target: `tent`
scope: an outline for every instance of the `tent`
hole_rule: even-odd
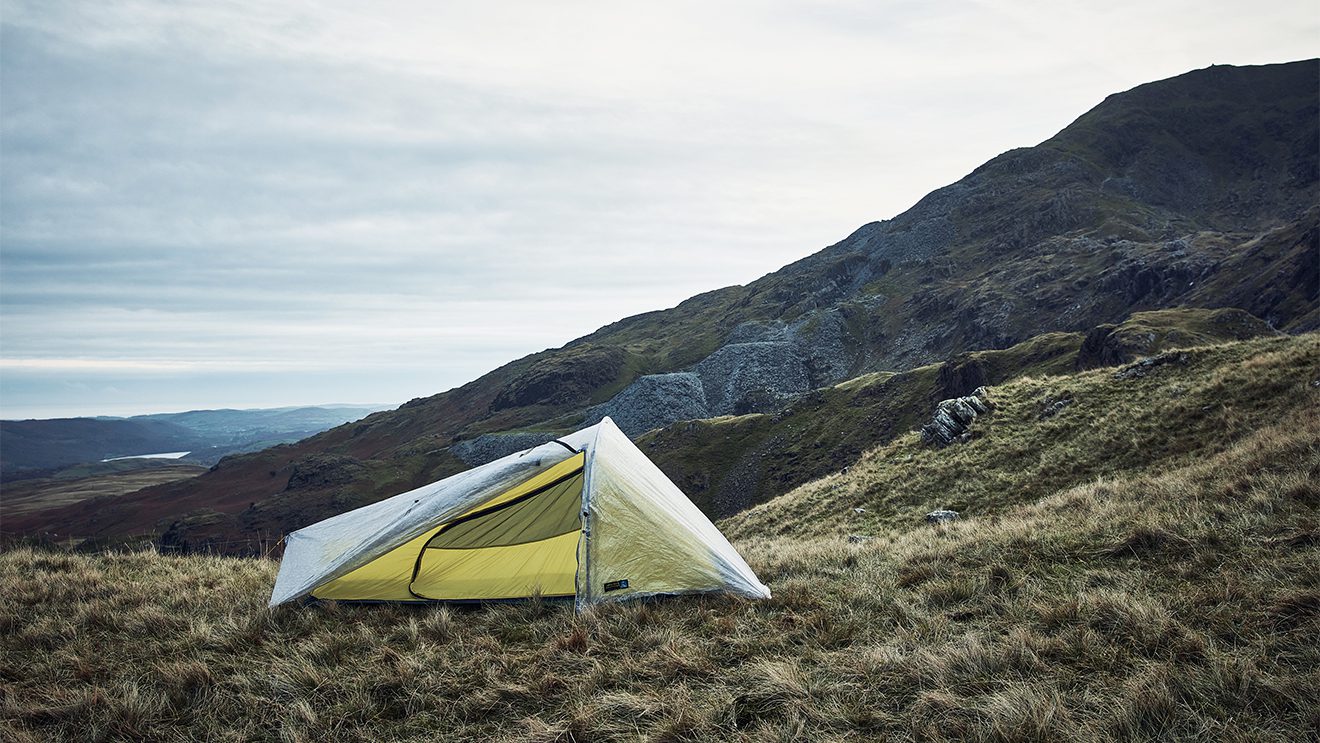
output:
[[[768,598],[770,593],[719,530],[607,417],[598,424],[556,440],[320,522],[289,534],[270,606],[302,598],[396,602],[508,600],[536,596],[574,598],[578,610],[601,602],[659,595],[722,591],[753,598]]]

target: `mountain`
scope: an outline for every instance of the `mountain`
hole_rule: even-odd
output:
[[[343,405],[309,406],[236,410],[232,409],[202,410],[177,413],[136,416],[131,420],[155,420],[173,423],[204,437],[210,442],[210,450],[204,453],[206,464],[215,464],[222,456],[239,451],[254,451],[253,447],[263,448],[278,443],[292,442],[339,425],[359,420],[369,414],[381,410],[383,406]]]
[[[355,406],[310,406],[272,409],[229,410],[204,410],[117,418],[111,417],[0,421],[0,472],[7,480],[49,474],[51,470],[112,458],[181,451],[190,452],[183,461],[211,465],[227,454],[262,449],[274,444],[296,441],[341,424],[357,420],[381,407]]]
[[[1309,61],[1254,67],[1213,66],[1111,96],[1046,142],[1002,154],[890,220],[865,224],[842,241],[747,285],[727,287],[693,297],[674,308],[627,318],[570,343],[514,361],[467,384],[292,444],[223,460],[209,473],[186,483],[149,488],[130,496],[40,514],[80,533],[99,536],[165,530],[195,540],[283,532],[610,415],[633,436],[683,420],[735,415],[780,415],[858,375],[911,372],[966,352],[1005,350],[1049,333],[1079,334],[1071,363],[1102,363],[1108,337],[1137,313],[1164,308],[1239,308],[1264,322],[1264,330],[1294,333],[1320,328],[1320,157],[1317,153],[1319,62]],[[794,485],[757,476],[752,495],[714,495],[739,508]],[[915,385],[904,411],[934,404],[943,387]],[[873,445],[902,432],[911,416],[894,418],[886,432],[855,445]],[[667,468],[691,485],[692,475],[671,462]],[[761,454],[774,458],[786,452],[770,444]]]

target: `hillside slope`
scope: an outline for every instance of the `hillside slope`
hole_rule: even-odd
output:
[[[926,445],[914,431],[867,452],[846,471],[826,476],[720,522],[725,532],[742,537],[797,533],[806,525],[815,534],[867,533],[899,523],[918,524],[929,511],[948,507],[974,517],[996,515],[1080,483],[1195,464],[1257,431],[1289,422],[1320,420],[1320,335],[1311,333],[1296,337],[1279,337],[1169,351],[1128,365],[1057,376],[1025,377],[988,389],[994,412],[973,422],[971,442],[942,449]]]
[[[1003,350],[967,351],[946,361],[903,372],[867,374],[805,395],[775,414],[753,414],[676,423],[639,437],[637,444],[707,513],[717,517],[733,514],[851,464],[862,452],[921,427],[939,401],[970,394],[979,386],[999,384],[1024,375],[1066,374],[1078,369],[1116,365],[1177,348],[1278,334],[1264,323],[1239,310],[1176,309],[1137,313],[1120,324],[1099,326],[1088,333],[1046,333]]]
[[[27,512],[44,510],[93,498],[124,495],[152,485],[173,482],[195,477],[207,470],[203,467],[174,460],[146,459],[130,459],[104,463],[104,468],[85,465],[64,470],[51,477],[32,478],[4,484],[0,508],[0,519],[8,519]],[[111,465],[129,465],[112,468]],[[80,470],[86,474],[75,475]]]
[[[1174,306],[1245,307],[1281,330],[1299,332],[1320,323],[1320,233],[1320,157],[1314,145],[1320,120],[1320,63],[1311,60],[1280,65],[1206,68],[1112,96],[1040,146],[1007,151],[891,220],[867,224],[842,241],[749,284],[698,295],[669,310],[627,318],[558,349],[524,357],[465,385],[291,445],[229,460],[187,485],[164,486],[80,512],[52,513],[50,517],[101,534],[156,530],[183,514],[225,538],[296,528],[316,519],[461,470],[470,464],[450,447],[499,431],[570,431],[599,415],[628,412],[625,429],[635,435],[682,419],[778,412],[800,396],[865,372],[910,370],[968,350],[1006,348],[1046,332],[1086,332],[1143,310]],[[243,517],[252,508],[265,512],[261,520]]]
[[[869,453],[845,475],[824,478],[721,524],[775,595],[764,603],[702,597],[609,606],[584,614],[542,602],[479,608],[326,605],[268,611],[264,605],[277,568],[271,561],[141,553],[93,556],[22,550],[0,553],[0,716],[15,741],[51,739],[382,740],[435,738],[499,740],[865,740],[934,741],[1307,740],[1320,730],[1314,701],[1320,693],[1320,574],[1320,336],[1313,334],[1177,351],[1161,363],[1017,380],[989,389],[998,406],[967,444],[931,450],[905,437]],[[919,519],[930,504],[962,506],[966,519],[933,529]],[[1044,418],[1041,402],[1066,389],[1075,402]],[[869,542],[843,538],[864,529]]]

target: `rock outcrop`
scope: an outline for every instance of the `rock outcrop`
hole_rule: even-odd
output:
[[[486,434],[471,439],[458,442],[449,447],[449,451],[469,466],[478,466],[511,454],[541,445],[554,439],[555,435],[548,433],[522,432],[497,434]]]
[[[972,423],[978,416],[990,413],[994,407],[989,401],[984,388],[978,388],[972,395],[941,401],[937,406],[931,421],[921,427],[921,435],[924,443],[945,446],[955,442],[964,442],[970,440]]]
[[[350,456],[331,454],[317,454],[296,461],[293,465],[292,472],[284,491],[344,485],[350,483],[367,472],[366,467],[358,460]]]
[[[1043,420],[1055,416],[1065,408],[1073,404],[1075,400],[1071,391],[1066,390],[1056,395],[1050,395],[1041,401],[1040,406],[1040,411],[1037,416],[1037,420]]]
[[[1123,380],[1143,378],[1153,373],[1161,367],[1169,365],[1186,365],[1189,356],[1184,352],[1169,352],[1141,359],[1131,364],[1122,367],[1113,373],[1113,377],[1118,380]]]
[[[680,372],[665,374],[647,375],[639,378],[610,400],[589,410],[585,423],[591,426],[608,416],[625,432],[632,436],[676,421],[706,418],[710,415],[705,392],[700,376],[694,372]]]
[[[607,402],[592,407],[583,420],[590,425],[609,415],[622,430],[633,436],[682,420],[753,413],[776,413],[797,398],[815,388],[846,379],[856,364],[857,339],[851,337],[842,312],[836,308],[809,311],[792,325],[780,322],[743,322],[733,329],[724,345],[684,371],[641,376]]]

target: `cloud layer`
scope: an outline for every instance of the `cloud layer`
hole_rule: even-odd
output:
[[[0,23],[0,241],[0,417],[127,413],[198,407],[351,401],[395,402],[448,389],[517,356],[568,341],[625,315],[673,305],[693,293],[750,280],[840,238],[864,222],[891,216],[1002,150],[1042,141],[1111,92],[1213,63],[1266,63],[1310,56],[1319,29],[1311,3],[1257,3],[1248,17],[1230,2],[1109,3],[826,2],[822,3],[278,3],[234,2],[5,2]]]

